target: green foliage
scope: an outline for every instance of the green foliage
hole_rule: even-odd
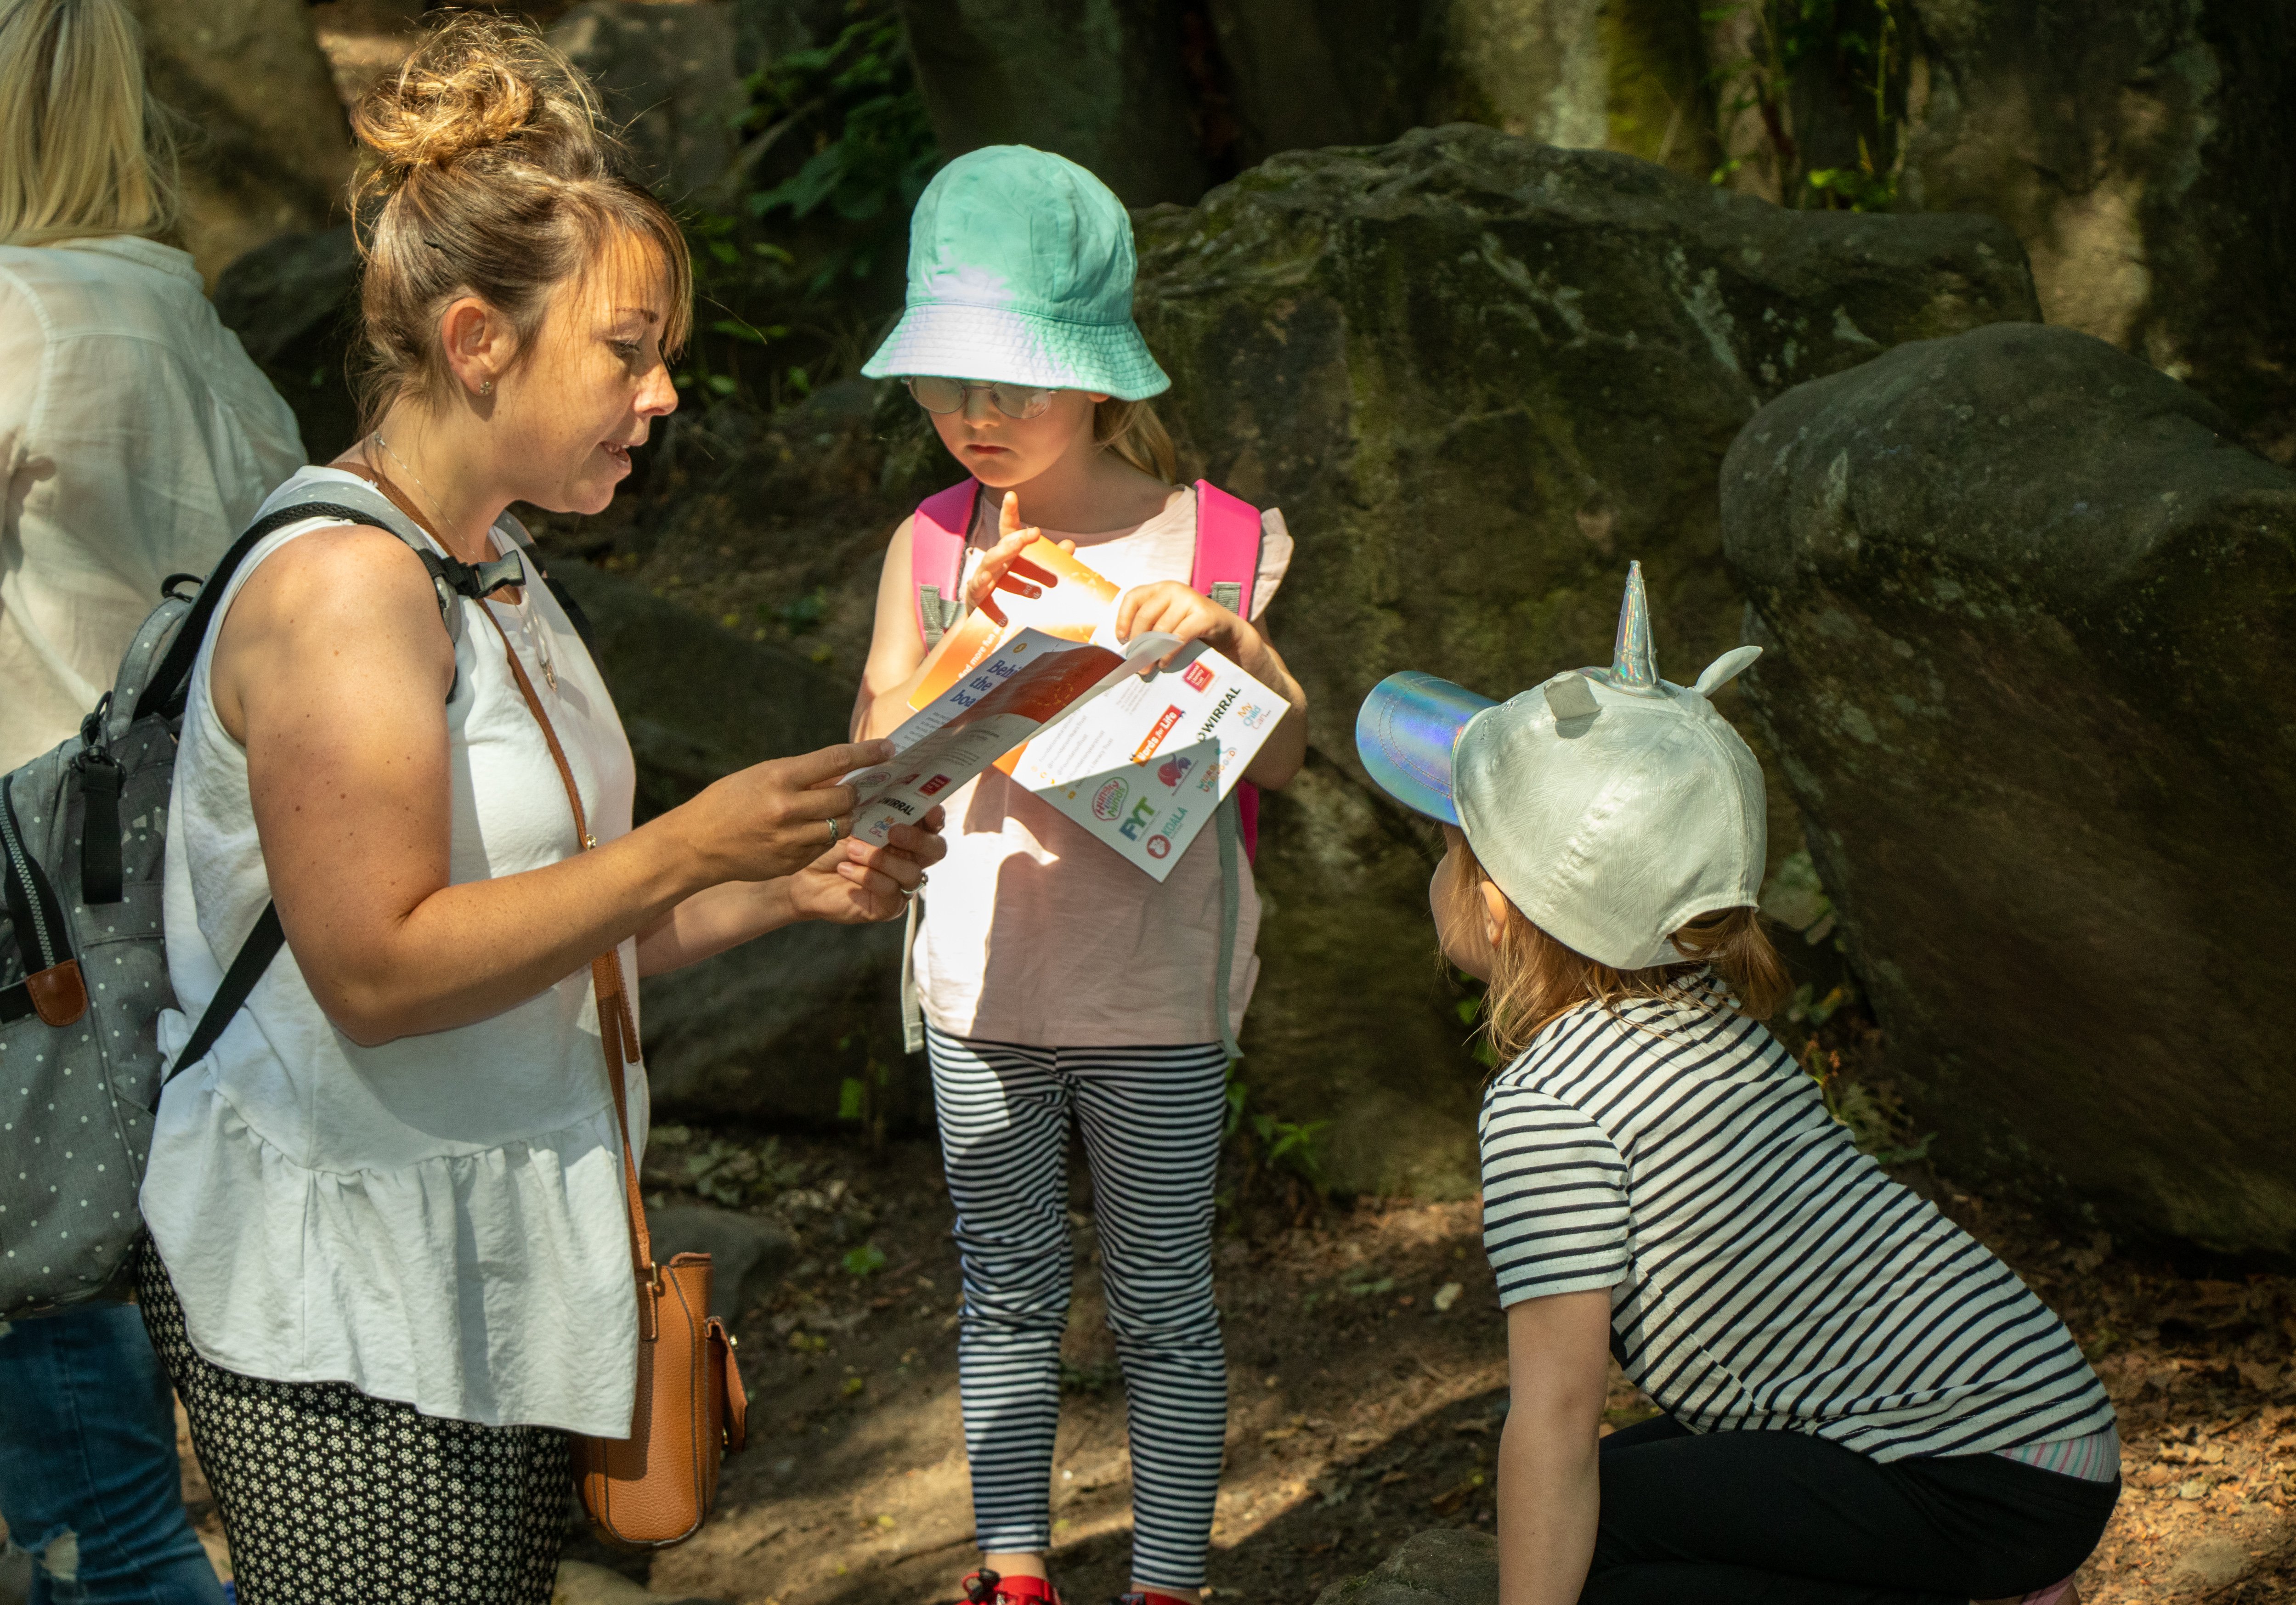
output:
[[[1735,0],[1702,13],[1706,21],[1726,34],[1742,24],[1750,48],[1714,70],[1718,102],[1726,125],[1753,124],[1754,136],[1726,154],[1711,176],[1717,185],[1757,164],[1768,173],[1784,204],[1800,209],[1877,211],[1895,207],[1905,156],[1907,55],[1898,12],[1905,0]],[[1833,159],[1820,166],[1821,150]]]
[[[1910,1140],[1911,1119],[1900,1101],[1887,1085],[1872,1085],[1844,1074],[1841,1055],[1813,1040],[1802,1052],[1801,1067],[1816,1085],[1828,1116],[1850,1134],[1857,1148],[1886,1167],[1914,1162],[1927,1158],[1936,1133],[1926,1134],[1915,1141]]]
[[[739,1208],[775,1196],[802,1181],[803,1165],[781,1157],[776,1138],[769,1138],[755,1147],[715,1137],[700,1151],[685,1156],[674,1177],[701,1196],[730,1208]],[[656,1133],[657,1140],[684,1141],[684,1127],[666,1127]]]
[[[1226,1096],[1227,1108],[1223,1136],[1225,1142],[1242,1141],[1256,1168],[1292,1176],[1319,1199],[1328,1195],[1329,1184],[1320,1153],[1320,1139],[1332,1125],[1329,1121],[1292,1122],[1251,1108],[1249,1085],[1236,1077],[1233,1060],[1229,1068]]]
[[[871,1241],[851,1250],[843,1255],[841,1263],[848,1273],[857,1277],[865,1277],[883,1269],[889,1258],[882,1249]]]
[[[895,0],[848,0],[846,23],[834,39],[816,48],[786,53],[750,76],[744,140],[727,182],[686,220],[696,274],[697,329],[677,382],[691,398],[774,406],[849,368],[885,299],[884,271],[901,261],[909,211],[940,159],[907,56]]]
[[[1120,1370],[1113,1361],[1080,1365],[1063,1358],[1060,1363],[1060,1386],[1062,1393],[1099,1396],[1120,1380]]]

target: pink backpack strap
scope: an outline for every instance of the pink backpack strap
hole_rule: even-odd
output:
[[[914,613],[925,644],[930,650],[957,620],[962,611],[961,585],[964,553],[975,512],[979,483],[971,478],[921,501],[914,512],[912,527],[912,577]]]
[[[1260,510],[1204,480],[1195,482],[1197,528],[1191,588],[1249,620],[1264,537]]]
[[[1264,536],[1261,510],[1202,479],[1196,482],[1197,530],[1191,588],[1249,620]],[[1244,781],[1234,791],[1246,857],[1256,859],[1259,807],[1259,788]]]

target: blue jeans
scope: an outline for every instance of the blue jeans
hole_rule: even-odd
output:
[[[101,1303],[8,1326],[0,1337],[0,1510],[13,1542],[37,1560],[31,1605],[224,1605],[226,1596],[182,1503],[171,1392],[135,1306]]]

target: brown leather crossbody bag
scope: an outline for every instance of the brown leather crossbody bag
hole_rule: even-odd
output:
[[[715,1506],[723,1454],[746,1445],[746,1396],[734,1363],[733,1337],[709,1312],[713,1268],[708,1254],[678,1253],[665,1265],[655,1263],[629,1132],[626,1068],[640,1060],[640,1044],[628,1006],[618,946],[594,959],[591,968],[604,1067],[615,1111],[636,1291],[639,1342],[631,1435],[619,1440],[573,1435],[571,1442],[578,1495],[600,1537],[618,1546],[651,1549],[676,1545],[698,1533]],[[572,772],[549,717],[499,620],[481,608],[503,642],[511,672],[545,739],[566,791],[581,849],[595,848]],[[378,488],[427,531],[431,527],[387,479],[373,474]]]

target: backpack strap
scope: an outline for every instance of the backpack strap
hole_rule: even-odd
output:
[[[136,717],[156,710],[180,717],[187,696],[190,670],[232,576],[262,538],[292,523],[321,517],[383,529],[406,542],[422,558],[432,581],[444,625],[454,636],[459,618],[453,602],[457,594],[479,597],[523,578],[517,554],[487,564],[469,565],[432,552],[381,508],[354,508],[333,503],[305,503],[280,509],[258,520],[233,545],[209,575],[161,665],[138,700]],[[234,956],[184,1045],[161,1079],[161,1086],[209,1052],[285,943],[275,904],[268,901]]]
[[[1264,536],[1260,510],[1201,479],[1195,482],[1197,520],[1193,568],[1189,587],[1249,620]]]
[[[964,553],[976,512],[979,481],[970,479],[921,501],[913,514],[911,562],[915,613],[924,643],[930,650],[961,617],[963,607],[961,586]]]
[[[1190,588],[1250,620],[1264,541],[1264,527],[1260,510],[1203,479],[1195,482],[1197,515],[1196,541]],[[1256,859],[1260,799],[1258,787],[1241,782],[1231,795],[1246,859]]]
[[[227,550],[206,578],[161,662],[139,694],[131,721],[157,714],[179,717],[185,705],[192,669],[222,596],[239,567],[263,539],[289,524],[322,518],[381,528],[406,538],[374,512],[335,504],[313,502],[281,508],[257,520]]]

